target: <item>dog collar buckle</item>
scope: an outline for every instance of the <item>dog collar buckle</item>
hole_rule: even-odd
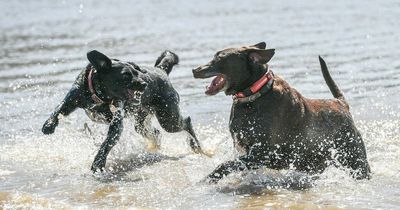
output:
[[[239,98],[234,96],[233,99],[235,104],[236,103],[245,103],[252,102],[254,101],[262,95],[260,92],[258,92],[254,94],[247,97],[245,97]]]
[[[96,94],[92,94],[91,97],[91,99],[95,102],[99,104],[104,103],[106,103],[104,101],[99,98]]]

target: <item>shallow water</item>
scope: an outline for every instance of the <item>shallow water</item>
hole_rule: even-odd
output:
[[[7,208],[115,208],[207,209],[400,209],[400,58],[400,2],[394,0],[382,1],[279,1],[155,1],[22,1],[1,1],[0,30],[0,99],[0,188],[0,207]],[[343,171],[333,168],[327,169],[309,190],[265,189],[243,194],[223,191],[228,187],[240,189],[249,178],[242,174],[234,174],[217,185],[204,184],[199,182],[220,163],[235,156],[228,129],[228,122],[231,98],[220,94],[214,97],[204,96],[204,88],[210,80],[193,80],[190,69],[208,61],[216,51],[226,47],[254,44],[266,40],[268,47],[276,48],[276,54],[270,64],[275,73],[280,75],[307,97],[332,98],[320,72],[317,56],[322,55],[326,60],[333,76],[348,100],[357,125],[364,137],[373,176],[370,181],[354,181]],[[61,120],[54,135],[44,136],[40,131],[42,124],[67,92],[80,69],[86,64],[85,53],[91,49],[97,49],[113,57],[133,61],[141,65],[152,65],[159,54],[166,48],[177,53],[181,59],[180,65],[175,67],[170,79],[180,94],[182,113],[191,116],[198,136],[205,148],[215,153],[212,159],[190,153],[183,134],[170,134],[163,132],[162,149],[156,154],[146,152],[146,142],[133,131],[133,123],[128,121],[121,140],[110,154],[108,164],[110,174],[99,177],[93,176],[88,169],[107,130],[107,126],[93,123],[80,110]],[[94,132],[93,136],[82,130],[85,122]]]

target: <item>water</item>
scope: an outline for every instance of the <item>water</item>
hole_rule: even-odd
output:
[[[0,207],[7,208],[118,208],[203,209],[283,209],[339,209],[400,209],[400,58],[400,2],[395,0],[381,1],[262,1],[127,1],[52,1],[48,0],[22,1],[1,1],[0,36],[0,123]],[[214,97],[204,96],[204,88],[211,80],[194,80],[191,75],[191,69],[210,60],[216,51],[228,47],[253,44],[265,40],[268,46],[276,49],[276,54],[270,63],[275,73],[280,75],[307,97],[332,98],[320,72],[317,56],[321,55],[326,59],[334,78],[346,95],[357,125],[364,137],[373,176],[369,181],[353,181],[345,172],[332,168],[327,169],[313,187],[307,190],[266,189],[243,194],[223,191],[227,188],[239,189],[250,178],[238,172],[217,185],[204,184],[199,182],[220,163],[235,156],[228,128],[228,122],[231,98],[220,94]],[[215,153],[212,159],[190,153],[183,134],[170,134],[163,132],[162,149],[158,154],[146,153],[146,141],[133,131],[133,123],[128,121],[121,139],[109,156],[109,169],[114,171],[113,176],[94,177],[88,169],[107,130],[107,126],[93,123],[79,110],[61,121],[54,135],[44,136],[40,131],[42,124],[70,87],[81,68],[86,64],[85,53],[93,48],[116,58],[133,61],[141,65],[152,65],[159,54],[166,48],[180,55],[181,61],[171,75],[171,81],[180,94],[182,113],[191,116],[199,138],[206,149]],[[83,130],[83,122],[95,131],[93,136]]]

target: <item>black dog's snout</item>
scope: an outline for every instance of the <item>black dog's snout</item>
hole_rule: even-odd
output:
[[[147,83],[143,81],[134,81],[127,87],[134,90],[142,91],[147,87]]]
[[[137,82],[139,83],[138,86],[139,87],[138,90],[142,91],[147,87],[147,83],[145,82]]]
[[[144,90],[145,87],[147,87],[147,83],[143,82],[141,82],[140,84]]]

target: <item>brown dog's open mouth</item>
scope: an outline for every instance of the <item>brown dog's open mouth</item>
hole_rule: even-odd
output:
[[[208,95],[214,95],[223,90],[226,89],[227,85],[227,81],[224,75],[220,74],[214,78],[209,86],[206,87],[206,89],[205,93]]]

